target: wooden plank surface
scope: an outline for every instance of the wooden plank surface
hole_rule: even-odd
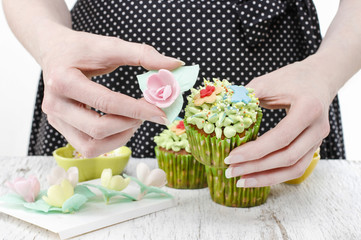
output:
[[[270,195],[266,203],[258,207],[243,209],[225,207],[212,202],[209,195],[208,189],[196,190],[177,190],[169,188],[164,189],[174,195],[178,203],[176,207],[162,211],[86,234],[75,239],[205,239],[304,239],[361,239],[361,162],[356,162],[341,160],[321,160],[312,175],[302,185],[294,185],[280,184],[272,187]],[[51,157],[32,157],[10,158],[0,157],[0,195],[9,192],[4,186],[5,181],[14,177],[32,174],[37,175],[42,183],[46,183],[46,175],[55,164],[55,160]],[[0,239],[56,239],[58,235],[1,213],[0,216]],[[134,174],[134,169],[140,159],[132,159],[125,171],[129,174]],[[154,159],[142,159],[152,167],[156,166]]]

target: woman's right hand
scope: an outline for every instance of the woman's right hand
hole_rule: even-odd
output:
[[[67,28],[60,27],[52,41],[46,43],[46,50],[40,55],[39,62],[42,67],[45,87],[42,109],[47,115],[49,123],[63,135],[71,145],[86,157],[94,157],[125,144],[144,120],[155,122],[161,124],[167,124],[167,120],[163,111],[142,99],[138,100],[111,90],[90,80],[91,77],[108,73],[113,71],[120,65],[142,66],[148,70],[162,68],[171,70],[181,66],[183,62],[176,59],[164,56],[148,45],[128,42],[114,37],[108,37],[82,32],[77,32]],[[90,107],[106,113],[103,117],[95,111],[91,110]]]

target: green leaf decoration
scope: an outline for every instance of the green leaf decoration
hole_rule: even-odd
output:
[[[74,189],[74,194],[79,194],[87,198],[88,199],[90,199],[96,196],[89,188],[83,185],[77,185]]]
[[[18,204],[22,205],[27,202],[19,195],[17,194],[7,194],[5,195],[4,195],[0,197],[0,201],[5,203],[12,204]]]
[[[88,184],[83,184],[83,185],[96,188],[102,192],[104,199],[106,203],[107,204],[108,204],[111,198],[115,196],[121,196],[133,201],[136,201],[136,198],[133,197],[128,194],[124,193],[120,191],[111,190],[104,187],[100,185]]]
[[[44,200],[40,199],[32,203],[24,203],[24,205],[23,205],[25,208],[37,211],[46,213],[51,212],[62,212],[62,209],[60,208],[54,207],[47,204]]]
[[[71,213],[79,210],[82,205],[89,200],[88,199],[86,196],[78,194],[74,194],[73,196],[65,201],[61,209],[63,213]]]
[[[168,120],[171,122],[173,122],[178,116],[183,106],[183,101],[184,103],[183,96],[180,94],[176,99],[171,106],[162,109],[166,115]]]

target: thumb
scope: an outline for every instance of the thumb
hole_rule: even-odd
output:
[[[122,65],[141,66],[148,70],[152,70],[165,69],[172,70],[177,68],[185,64],[183,61],[173,58],[165,56],[161,54],[153,47],[149,45],[145,44],[131,42],[125,41],[121,39],[115,38],[108,38],[112,43],[108,45],[106,50],[108,55],[113,63],[117,65]]]

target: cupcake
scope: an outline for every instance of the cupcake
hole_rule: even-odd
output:
[[[246,88],[242,86],[232,85],[226,80],[213,79],[213,82],[204,80],[204,86],[197,89],[191,89],[191,94],[187,97],[188,104],[185,110],[185,125],[191,152],[195,158],[206,166],[207,181],[211,196],[214,202],[227,206],[238,207],[250,207],[262,204],[266,201],[271,187],[249,188],[237,188],[236,184],[240,177],[227,179],[225,175],[225,171],[229,165],[224,164],[224,160],[233,149],[245,143],[256,139],[262,118],[262,111],[259,105],[259,100],[254,96],[253,89]]]
[[[190,151],[189,144],[186,133],[183,120],[175,120],[172,124],[159,135],[154,137],[154,140],[157,145],[155,148],[155,152],[159,167],[165,171],[167,176],[167,186],[170,187],[180,189],[195,189],[207,187],[207,182],[204,165],[194,159]]]

